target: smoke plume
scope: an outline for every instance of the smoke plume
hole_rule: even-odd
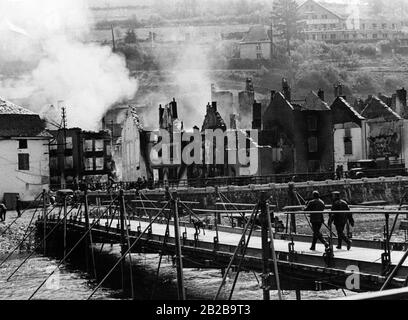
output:
[[[0,0],[0,11],[2,15],[0,22],[0,33],[2,41],[0,45],[0,66],[11,65],[17,67],[13,70],[1,68],[2,72],[0,79],[0,95],[8,99],[18,101],[32,110],[40,113],[46,118],[58,122],[59,108],[65,106],[67,110],[69,127],[77,126],[89,130],[97,130],[99,122],[104,113],[111,105],[134,96],[137,89],[137,81],[130,77],[124,58],[113,53],[110,47],[84,42],[85,37],[92,27],[92,18],[86,0]],[[26,65],[30,66],[22,71],[17,66]]]

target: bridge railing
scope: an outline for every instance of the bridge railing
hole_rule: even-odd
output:
[[[222,177],[215,177],[188,179],[180,179],[164,181],[130,181],[112,182],[86,183],[86,187],[91,191],[100,190],[117,190],[122,189],[126,190],[137,189],[153,189],[169,187],[175,189],[190,187],[198,188],[209,187],[227,186],[231,185],[235,186],[258,185],[274,183],[287,183],[291,181],[296,182],[319,181],[336,180],[336,172],[318,172],[316,173],[297,173],[277,174],[258,176],[246,176],[232,177],[228,176]],[[378,169],[364,170],[364,177],[370,178],[381,177],[406,176],[408,173],[406,169],[396,168]],[[67,183],[64,188],[76,190],[81,189],[80,185],[73,183]],[[50,190],[56,190],[61,189],[61,185],[50,185]],[[346,172],[344,177],[348,176]]]

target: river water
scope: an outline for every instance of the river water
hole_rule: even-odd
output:
[[[21,300],[28,299],[31,295],[56,267],[58,262],[54,259],[35,254],[23,264],[19,271],[7,282],[7,278],[23,261],[35,245],[31,235],[20,249],[0,267],[0,299]],[[156,275],[159,255],[145,254],[132,254],[134,286],[134,297],[138,300],[161,299],[177,300],[176,279],[176,270],[171,261],[167,257],[163,257],[158,281]],[[83,300],[89,297],[96,285],[96,281],[89,279],[83,268],[79,264],[73,263],[59,269],[35,295],[33,299],[62,300]],[[220,270],[192,269],[184,269],[184,275],[187,297],[191,299],[213,299],[221,282],[221,274]],[[32,211],[26,213],[5,234],[0,237],[0,261],[4,260],[17,245],[22,238],[32,215]],[[262,291],[259,287],[260,275],[250,272],[242,272],[235,289],[233,298],[239,300],[262,300]],[[382,235],[382,218],[376,216],[364,217],[364,221],[357,217],[355,234],[360,238],[373,239]],[[125,293],[118,287],[118,277],[103,286],[93,295],[92,299],[130,299],[130,290]],[[104,269],[100,271],[100,279],[117,260],[118,246],[107,245],[104,249],[103,253],[96,262],[104,265]],[[318,292],[302,292],[302,299],[306,300],[327,299],[353,294],[339,290]],[[235,275],[231,273],[220,297],[227,298]],[[10,212],[5,223],[0,224],[0,234],[5,228],[16,216],[15,212]],[[295,293],[291,291],[283,291],[284,300],[295,300]],[[307,229],[304,222],[299,221],[300,231]],[[278,299],[277,293],[271,290],[271,299]],[[395,239],[403,240],[402,233],[397,233]]]

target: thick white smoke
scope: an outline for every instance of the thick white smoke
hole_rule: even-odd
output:
[[[3,75],[0,79],[0,96],[21,101],[31,109],[41,113],[47,118],[47,111],[50,105],[67,107],[69,127],[78,126],[84,129],[93,130],[98,129],[98,123],[103,114],[112,104],[133,97],[137,89],[137,83],[135,79],[130,78],[124,58],[112,53],[111,48],[82,42],[83,38],[91,28],[92,22],[86,0],[0,0],[0,11],[3,15],[0,19],[0,34],[1,38],[0,53],[0,64],[19,61],[23,63],[29,62],[35,66],[29,71],[14,77]],[[48,117],[53,114],[57,112],[49,112]]]

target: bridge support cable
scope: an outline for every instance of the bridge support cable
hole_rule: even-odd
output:
[[[106,224],[107,228],[111,228],[113,222],[115,218],[115,216],[117,212],[117,207],[115,206],[114,210],[112,213],[112,208],[113,207],[109,206],[109,211],[110,221],[108,225],[107,226]],[[103,242],[99,250],[99,254],[101,254],[103,250],[104,246],[107,243]],[[113,202],[112,198],[111,196],[111,199]]]
[[[225,285],[225,281],[228,275],[228,273],[231,268],[232,264],[234,261],[238,253],[240,246],[240,245],[244,240],[251,221],[257,213],[259,208],[259,204],[256,204],[250,217],[243,230],[243,232],[239,242],[232,256],[225,272],[224,273],[221,283],[213,300],[217,300],[224,285]]]
[[[4,235],[14,224],[25,212],[31,209],[35,209],[32,207],[36,205],[36,201],[42,196],[42,193],[40,193],[34,200],[32,204],[27,208],[22,211],[20,216],[18,216],[15,218],[13,220],[5,229],[1,232],[0,237]],[[36,206],[35,210],[37,211],[38,207]]]
[[[119,215],[120,227],[120,231],[121,255],[123,255],[126,250],[125,249],[126,245],[125,234],[125,224],[124,201],[123,190],[121,189],[119,193],[119,209],[120,217]],[[121,262],[121,267],[120,265],[121,273],[121,280],[122,290],[126,289],[125,288],[124,270],[125,266],[125,262],[124,258]]]
[[[167,239],[169,237],[170,225],[170,217],[168,217],[167,220],[167,222],[165,234],[163,241],[162,247],[160,253],[157,271],[156,272],[156,280],[153,285],[151,296],[151,300],[153,299],[156,288],[157,282],[158,284],[159,278],[160,270],[163,257],[163,254],[165,250]]]
[[[35,230],[35,228],[34,228],[29,231],[28,231],[30,226],[31,225],[29,225],[26,230],[24,235],[22,239],[19,243],[7,256],[0,264],[1,267],[11,256],[12,256],[14,252],[20,248],[22,244]],[[50,211],[49,210],[48,214],[52,212],[55,208],[55,207]],[[42,245],[37,245],[36,248],[40,247]],[[35,250],[34,248],[33,252]]]
[[[390,265],[391,267],[391,254],[390,241],[389,218],[389,213],[385,213],[385,217],[384,236],[384,241],[385,243],[384,248],[384,252],[382,255],[382,261],[384,272],[385,275],[389,270]]]
[[[170,201],[168,201],[162,208],[159,213],[154,216],[152,220],[149,224],[133,242],[129,248],[127,250],[119,259],[114,265],[108,272],[105,276],[99,283],[87,299],[88,300],[91,298],[102,285],[115,269],[121,262],[124,258],[133,248],[140,240],[147,231],[157,219],[160,215],[162,215],[167,206],[169,205]]]
[[[37,211],[38,208],[36,208],[35,211],[34,211],[29,223],[24,233],[22,238],[24,239],[27,234],[29,231],[35,217],[35,215]]]
[[[34,219],[36,212],[36,210],[35,210],[27,227],[22,238],[22,239],[14,249],[10,252],[6,258],[1,261],[0,266],[1,267],[12,255],[17,249],[21,248],[21,246],[26,239],[27,237],[27,232],[29,236],[30,235],[34,229],[31,230],[31,232],[29,232],[32,222]]]
[[[176,251],[176,261],[177,277],[178,299],[181,300],[186,300],[186,296],[184,284],[183,267],[183,263],[182,258],[183,260],[181,245],[180,241],[179,220],[178,209],[179,201],[178,196],[175,192],[174,196],[169,193],[170,198],[172,203],[172,207],[174,223],[174,232]]]
[[[221,199],[224,198],[223,202],[224,201],[226,201],[231,203],[227,197],[217,190],[218,195]],[[239,212],[239,213],[245,222],[246,224],[247,220],[247,219],[243,213]],[[224,210],[228,210],[224,202],[221,204],[223,204]],[[232,205],[234,209],[238,211],[239,210],[236,206],[231,204],[231,207]],[[231,219],[233,225],[233,217],[231,213]]]
[[[272,228],[272,224],[271,217],[269,211],[269,207],[267,204],[266,209],[266,215],[270,238],[270,247],[273,261],[275,278],[277,289],[279,300],[282,300],[282,294],[280,284],[279,270],[278,269],[277,256],[275,251],[274,240],[274,233]]]
[[[43,248],[43,252],[45,256],[46,254],[46,232],[47,214],[46,197],[45,198],[46,192],[45,188],[42,193],[43,211]]]
[[[66,260],[69,256],[85,238],[96,224],[103,218],[108,210],[109,209],[106,209],[90,226],[88,230],[86,230],[86,231],[74,245],[67,254],[66,257],[61,260],[53,270],[46,278],[36,289],[28,299],[29,300],[31,300],[40,289],[55,272]],[[117,197],[116,197],[114,201],[116,201]]]
[[[393,223],[392,228],[391,228],[388,241],[390,242],[398,220],[400,214],[398,213],[395,217]],[[398,211],[401,211],[404,204],[404,202],[407,198],[407,191],[404,191],[404,193],[400,199],[399,208],[398,206]]]
[[[8,277],[6,281],[9,281],[12,277],[12,276],[18,272],[18,271],[28,260],[36,251],[36,250],[40,248],[42,244],[40,243],[35,246],[35,247],[30,253],[18,266]],[[45,240],[47,240],[50,235],[55,231],[62,222],[63,221],[62,219],[57,222],[57,223],[51,230],[51,231],[46,234]],[[67,215],[75,208],[71,208],[66,214]],[[54,208],[47,213],[50,214],[56,207],[55,205]],[[32,231],[35,230],[34,228]]]
[[[130,246],[129,231],[130,221],[128,224],[128,217],[130,219],[127,213],[123,190],[124,189],[120,190],[120,195],[119,199],[120,203],[120,209],[121,231],[121,255],[124,252],[126,247],[129,248]],[[133,276],[132,259],[131,252],[128,253],[129,259],[129,269],[130,283],[131,295],[133,301],[135,297],[134,292]],[[124,289],[124,262],[122,265],[122,284]],[[126,232],[126,237],[125,235]]]
[[[139,197],[141,201],[143,209],[145,213],[145,216],[146,214],[149,218],[149,223],[151,222],[152,218],[150,212],[151,211],[147,211],[144,205],[144,202],[142,198],[141,199],[141,195],[139,192]],[[147,200],[147,197],[146,198]]]
[[[400,268],[406,260],[408,256],[408,250],[406,250],[403,256],[399,262],[394,268],[387,278],[385,282],[382,286],[380,290],[381,291],[385,290],[390,283],[393,279]]]
[[[67,233],[67,196],[64,196],[64,201],[63,208],[64,212],[63,225],[63,257],[65,258],[67,247],[67,239],[66,241]]]
[[[202,222],[201,218],[192,210],[194,209],[192,209],[186,205],[183,201],[179,200],[177,201],[192,215],[197,219]]]
[[[86,238],[85,243],[85,254],[86,264],[89,271],[89,248],[91,252],[91,261],[93,273],[94,278],[97,279],[97,275],[95,261],[93,244],[92,235],[92,231],[89,231],[89,236]],[[84,195],[84,210],[85,226],[85,230],[89,230],[90,228],[89,213],[89,207],[87,190],[85,190]],[[108,211],[112,204],[112,201],[107,210],[105,210],[105,214]],[[100,214],[100,212],[98,209],[98,214]],[[65,253],[64,255],[64,260],[65,258]]]
[[[255,221],[257,217],[259,211],[257,210],[255,215],[253,219],[250,223],[249,233],[244,245],[242,249],[242,251],[240,259],[238,266],[230,292],[228,300],[231,300],[233,295],[234,290],[239,276],[240,272],[246,253],[252,234],[255,225]],[[268,297],[269,295],[269,290],[268,292]],[[266,299],[269,300],[269,299],[270,298]]]

